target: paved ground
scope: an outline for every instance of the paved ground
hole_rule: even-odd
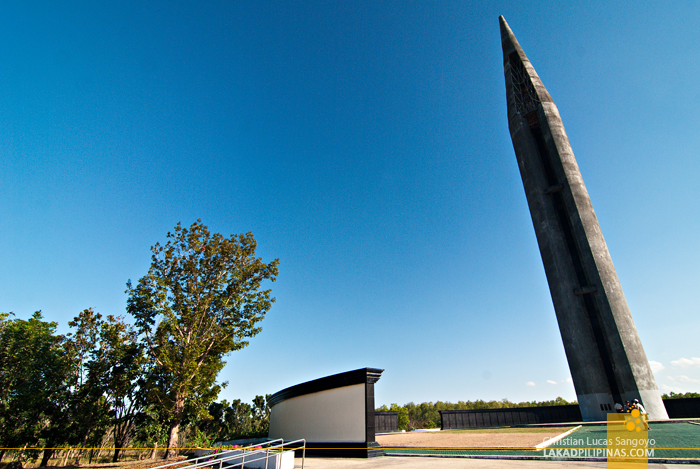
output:
[[[386,468],[407,469],[423,469],[427,468],[446,469],[508,469],[517,468],[534,469],[538,468],[547,469],[606,468],[608,464],[601,462],[536,461],[477,459],[424,457],[383,457],[381,458],[359,459],[331,458],[307,458],[304,465],[304,469],[382,469]],[[649,464],[649,469],[700,469],[700,465],[677,465]],[[296,458],[294,467],[300,469],[302,465],[302,458]]]

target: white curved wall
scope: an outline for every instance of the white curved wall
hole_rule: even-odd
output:
[[[365,442],[366,438],[365,405],[365,383],[347,386],[294,397],[278,403],[271,408],[269,438],[282,438],[286,440],[304,439],[314,442]]]

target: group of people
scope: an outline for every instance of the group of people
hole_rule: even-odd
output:
[[[627,400],[623,408],[622,404],[616,403],[615,408],[618,413],[631,413],[636,408],[641,414],[647,413],[645,409],[638,399],[634,399],[631,404],[629,400]]]
[[[636,409],[642,414],[647,414],[647,412],[643,406],[638,399],[634,399],[631,403],[627,400],[624,407],[618,403],[615,404],[615,408],[618,413],[630,413]],[[645,430],[650,431],[648,421],[645,416],[642,420]]]

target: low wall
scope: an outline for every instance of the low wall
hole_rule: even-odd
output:
[[[579,422],[583,419],[578,405],[563,405],[561,406],[531,407],[492,409],[441,411],[441,429],[479,428],[511,426],[529,424]]]
[[[576,404],[572,405],[499,409],[441,411],[441,429],[479,428],[548,423],[569,423],[582,421],[580,409]],[[700,418],[700,398],[679,398],[677,399],[663,399],[669,418]]]
[[[677,399],[665,399],[663,402],[666,408],[669,418],[700,418],[700,398],[679,398]]]
[[[375,432],[377,433],[398,432],[398,412],[392,412],[388,411],[386,412],[375,412]]]

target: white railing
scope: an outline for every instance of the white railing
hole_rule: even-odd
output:
[[[187,460],[166,464],[149,469],[162,469],[174,466],[180,466],[176,469],[186,469],[213,468],[223,469],[223,466],[245,469],[246,464],[257,466],[260,464],[251,464],[264,461],[264,469],[278,469],[281,464],[282,453],[285,451],[302,449],[302,469],[304,468],[305,458],[305,451],[306,441],[303,439],[291,441],[286,443],[281,439],[277,439],[262,443],[220,452],[213,454],[208,454]],[[268,468],[269,460],[274,459],[275,468]]]

